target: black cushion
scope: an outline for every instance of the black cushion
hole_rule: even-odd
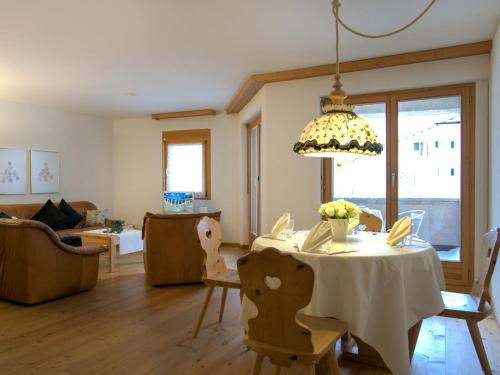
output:
[[[70,218],[55,206],[51,200],[48,200],[45,204],[31,219],[44,223],[55,231],[61,230],[65,228],[68,224]]]
[[[3,212],[0,212],[0,219],[10,219],[11,217],[11,216]]]
[[[64,243],[68,245],[78,247],[82,246],[82,242],[81,237],[77,236],[64,236],[59,239]]]
[[[68,216],[70,220],[68,220],[67,225],[64,229],[72,229],[82,221],[83,217],[84,216],[80,215],[76,210],[74,210],[63,198],[58,205],[59,210],[63,212],[66,216]]]

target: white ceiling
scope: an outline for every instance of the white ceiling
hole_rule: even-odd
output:
[[[333,17],[330,12],[330,0],[35,0],[0,0],[0,99],[42,104],[112,118],[136,117],[154,113],[210,107],[223,111],[242,81],[250,74],[329,63],[334,61]],[[500,0],[438,0],[430,12],[412,28],[396,36],[379,40],[366,40],[342,31],[341,53],[343,60],[377,56],[492,39],[500,18]],[[429,0],[344,0],[340,15],[353,27],[372,33],[389,31],[406,23],[425,7]]]

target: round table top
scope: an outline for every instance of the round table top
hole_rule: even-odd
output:
[[[391,246],[386,243],[387,233],[360,232],[347,238],[346,242],[336,242],[331,246],[325,246],[322,253],[309,253],[298,251],[309,231],[299,231],[287,240],[259,237],[253,242],[252,251],[259,251],[268,247],[291,253],[298,259],[311,266],[315,275],[313,294],[309,305],[302,312],[306,314],[322,317],[334,317],[347,323],[350,332],[377,350],[393,373],[402,374],[409,374],[408,330],[421,320],[439,314],[444,307],[440,291],[445,287],[441,263],[434,248],[427,242],[416,242],[409,246]],[[257,314],[256,306],[244,296],[240,319],[244,325]]]
[[[323,251],[311,253],[299,251],[309,231],[298,231],[293,236],[286,240],[276,239],[264,236],[256,238],[252,245],[251,250],[258,251],[268,247],[274,247],[281,251],[285,251],[300,254],[300,256],[329,256],[344,257],[389,257],[393,256],[397,257],[430,252],[429,253],[436,255],[433,247],[429,243],[420,240],[414,241],[408,246],[391,246],[386,243],[388,235],[388,233],[372,232],[359,232],[353,235],[348,235],[346,241],[342,242],[333,242],[327,243],[322,247]]]

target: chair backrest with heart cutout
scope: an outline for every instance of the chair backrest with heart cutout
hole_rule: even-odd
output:
[[[205,253],[205,262],[206,276],[208,277],[226,271],[227,269],[224,258],[220,255],[219,250],[221,243],[221,229],[220,224],[217,220],[204,216],[197,225],[197,230],[201,246]]]
[[[484,311],[486,301],[492,306],[492,302],[489,290],[491,281],[499,253],[500,245],[500,228],[495,229],[493,229],[484,235],[482,250],[485,252],[486,258],[483,264],[483,268],[478,279],[478,283],[481,289],[481,295],[480,302],[478,306],[478,311]]]
[[[257,317],[250,319],[248,335],[249,339],[258,341],[266,344],[308,352],[312,352],[313,348],[310,331],[306,327],[299,324],[296,319],[297,312],[309,304],[312,296],[314,281],[314,271],[310,266],[296,259],[290,254],[285,254],[273,248],[267,248],[259,252],[252,252],[238,260],[238,270],[244,294],[255,304],[258,310]]]

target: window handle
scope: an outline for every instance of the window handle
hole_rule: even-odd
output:
[[[391,174],[391,187],[394,188],[395,186],[395,178],[396,174],[397,173],[393,172]]]

